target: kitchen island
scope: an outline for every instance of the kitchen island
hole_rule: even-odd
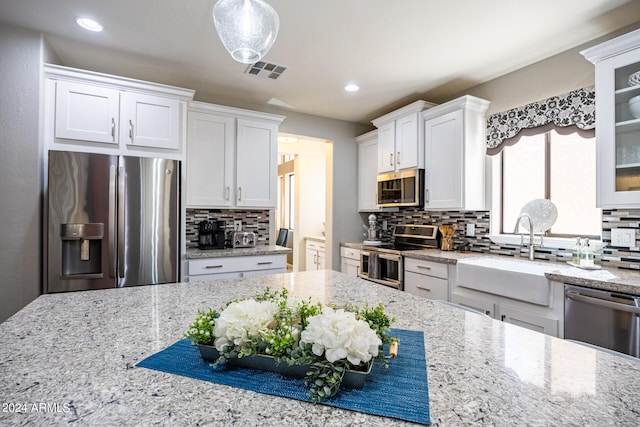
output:
[[[134,364],[179,340],[200,309],[215,308],[236,297],[249,297],[266,287],[288,289],[291,294],[322,302],[385,303],[387,313],[396,317],[395,327],[424,331],[432,426],[466,425],[638,425],[640,421],[640,362],[635,362],[498,321],[483,316],[332,271],[324,270],[246,278],[43,295],[0,325],[0,395],[2,399],[0,425],[155,425],[330,426],[411,425],[405,422],[218,385],[138,367]]]

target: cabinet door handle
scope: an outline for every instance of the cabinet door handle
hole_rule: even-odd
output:
[[[314,265],[317,265],[317,254],[314,254]]]
[[[400,152],[398,151],[396,155],[396,160],[397,164],[400,164]]]
[[[226,200],[229,201],[230,195],[230,188],[228,185],[226,188]]]
[[[204,268],[209,269],[221,268],[224,266],[222,265],[208,265]]]
[[[238,201],[241,201],[242,199],[242,187],[238,187]]]
[[[129,120],[129,137],[133,143],[133,125],[132,120]]]
[[[273,264],[273,261],[265,261],[261,262],[258,262],[257,265],[266,265]]]
[[[422,269],[431,270],[431,267],[420,265],[416,265],[417,268]]]
[[[505,321],[506,317],[506,315],[501,315],[501,321]]]
[[[429,190],[427,189],[425,189],[425,203],[428,203],[429,201]]]
[[[390,166],[393,166],[393,153],[390,153],[390,158],[389,162]]]
[[[111,123],[111,134],[114,141],[115,143],[115,118],[112,118]]]
[[[431,289],[420,286],[416,286],[417,289],[426,291],[431,292]]]

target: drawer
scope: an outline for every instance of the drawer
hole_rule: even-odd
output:
[[[325,249],[325,243],[320,242],[311,240],[307,240],[306,243],[306,248],[309,249],[324,251]]]
[[[286,269],[286,255],[277,255],[253,256],[226,257],[189,260],[188,272],[189,276],[215,274],[231,272],[237,272],[252,271],[274,269]]]
[[[413,272],[419,274],[427,275],[444,279],[448,279],[448,264],[441,263],[430,261],[421,260],[412,258],[404,258],[404,268],[405,272]]]
[[[404,291],[414,295],[436,300],[448,300],[448,280],[424,275],[411,272],[406,272],[404,278]]]
[[[357,249],[350,248],[346,247],[341,247],[341,257],[350,259],[357,260],[359,261],[360,257],[360,251]]]

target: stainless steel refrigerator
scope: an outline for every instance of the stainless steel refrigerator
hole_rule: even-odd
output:
[[[178,282],[179,269],[179,203],[180,162],[176,160],[55,151],[49,151],[48,186],[47,280],[45,286],[46,293]]]

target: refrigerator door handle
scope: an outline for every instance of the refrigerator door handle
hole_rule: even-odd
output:
[[[117,193],[116,184],[116,166],[111,164],[109,174],[109,200],[108,207],[109,211],[108,236],[109,264],[109,273],[110,277],[115,277],[116,272],[115,247],[115,242],[117,241],[116,228],[116,197]]]
[[[124,166],[120,166],[118,176],[118,222],[117,220],[118,234],[118,278],[124,278],[125,274],[125,259],[124,246],[126,223],[125,225],[126,219],[126,175]]]

